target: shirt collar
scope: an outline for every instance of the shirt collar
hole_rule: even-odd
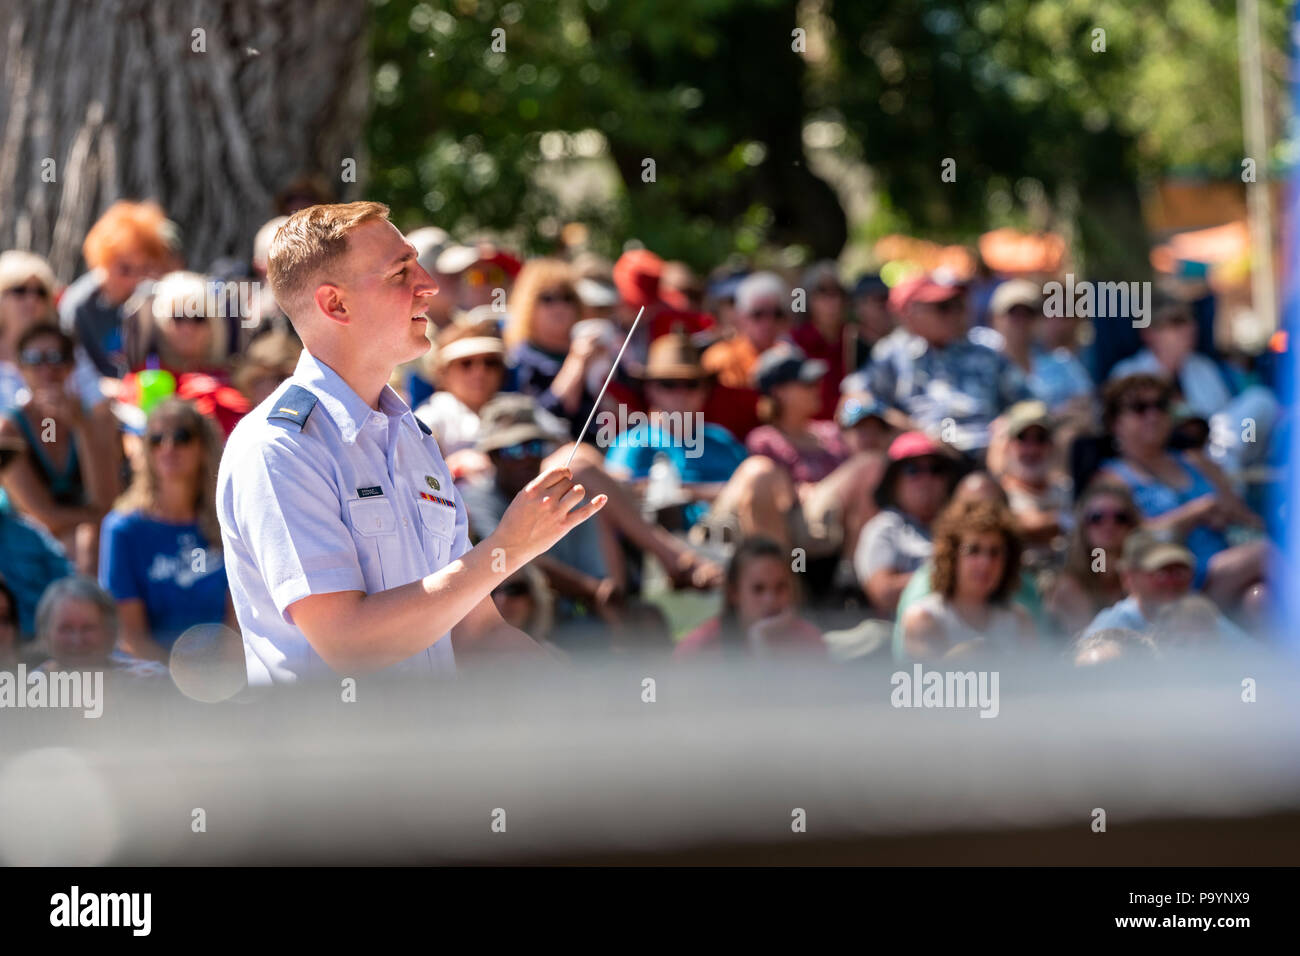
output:
[[[293,377],[316,394],[322,406],[339,427],[343,441],[353,444],[365,422],[375,411],[342,378],[334,369],[312,355],[303,348]],[[409,408],[387,383],[379,395],[380,410],[391,418],[399,418],[408,427],[420,431]]]

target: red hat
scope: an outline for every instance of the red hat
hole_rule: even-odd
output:
[[[935,457],[947,467],[950,490],[957,477],[964,469],[963,464],[946,445],[919,431],[908,431],[896,437],[890,445],[887,454],[888,464],[874,492],[874,499],[881,509],[895,506],[894,490],[902,461],[924,457]]]
[[[649,306],[659,301],[659,282],[664,262],[657,254],[645,249],[635,249],[624,253],[613,266],[613,281],[623,301],[633,307]]]
[[[942,276],[937,273],[923,273],[904,280],[890,290],[889,297],[889,306],[898,313],[914,302],[927,303],[938,303],[946,301],[962,293],[964,289],[962,284],[946,276]]]
[[[888,451],[888,457],[890,461],[900,461],[912,458],[948,454],[942,444],[921,431],[908,431],[896,437],[890,445]]]

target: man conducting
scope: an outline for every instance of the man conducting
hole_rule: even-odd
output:
[[[605,505],[604,495],[578,508],[586,493],[565,468],[544,472],[513,499],[493,535],[469,548],[467,515],[435,440],[387,384],[395,367],[422,355],[429,347],[424,310],[437,285],[417,261],[416,251],[387,219],[388,208],[374,201],[312,206],[294,213],[279,229],[269,249],[268,276],[273,294],[305,344],[293,376],[241,421],[230,437],[218,471],[217,502],[230,589],[245,645],[250,684],[282,683],[332,671],[349,674],[394,667],[432,672],[455,670],[450,634],[461,647],[537,649],[531,638],[503,622],[490,595],[496,586]]]

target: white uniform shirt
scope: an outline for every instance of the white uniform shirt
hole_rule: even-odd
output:
[[[240,421],[227,442],[218,473],[217,502],[230,590],[245,646],[250,684],[280,683],[331,672],[290,618],[288,607],[308,595],[353,590],[372,594],[416,581],[448,564],[469,549],[467,515],[435,440],[421,429],[408,406],[386,385],[376,412],[332,370],[304,350],[292,377]],[[441,672],[455,671],[450,635],[429,635],[430,647],[393,668]]]

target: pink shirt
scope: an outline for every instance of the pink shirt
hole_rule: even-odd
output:
[[[827,421],[813,421],[808,424],[808,430],[818,439],[819,447],[811,450],[797,448],[776,426],[765,425],[753,430],[746,439],[746,446],[750,453],[765,455],[785,467],[797,483],[815,483],[826,477],[849,456],[835,423]]]

